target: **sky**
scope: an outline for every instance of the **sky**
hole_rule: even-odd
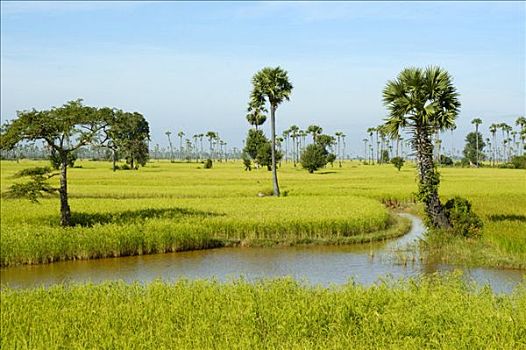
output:
[[[404,67],[439,65],[453,76],[462,105],[455,132],[449,141],[454,147],[461,148],[466,133],[472,129],[471,120],[479,116],[483,121],[482,129],[487,135],[487,127],[493,122],[506,122],[512,126],[517,117],[526,114],[526,2],[68,2],[23,2],[1,1],[1,97],[0,114],[3,121],[16,118],[16,110],[45,109],[82,97],[87,105],[113,107],[142,113],[150,123],[153,144],[167,145],[165,131],[184,131],[187,136],[212,130],[217,131],[230,147],[240,147],[249,127],[245,118],[252,76],[264,66],[280,66],[286,70],[294,87],[290,101],[279,106],[275,117],[279,133],[294,123],[305,129],[310,124],[321,125],[326,133],[345,132],[352,155],[361,154],[366,129],[380,124],[388,113],[382,103],[382,90],[388,80],[394,79]],[[267,121],[263,128],[269,135],[270,125]]]

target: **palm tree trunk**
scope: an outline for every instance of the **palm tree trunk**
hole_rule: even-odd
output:
[[[279,188],[277,176],[275,146],[276,148],[275,125],[275,112],[276,106],[271,106],[271,140],[272,144],[271,153],[272,168],[273,190],[273,195],[279,197],[280,193]]]
[[[60,196],[61,212],[61,226],[66,227],[71,225],[71,213],[70,208],[68,203],[67,182],[67,153],[61,153],[60,156],[61,156],[60,187],[59,192]]]
[[[416,131],[414,142],[416,150],[417,162],[419,177],[419,195],[420,199],[424,204],[426,213],[432,226],[438,228],[450,228],[451,224],[445,213],[444,209],[440,201],[438,194],[439,175],[436,171],[433,161],[433,153],[434,147],[429,134],[426,130],[420,127]]]
[[[479,154],[478,137],[478,124],[474,125],[476,126],[476,156],[477,168],[479,165]]]

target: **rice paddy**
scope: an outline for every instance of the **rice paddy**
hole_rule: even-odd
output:
[[[289,348],[308,349],[437,348],[460,349],[464,348],[517,349],[526,348],[526,286],[520,285],[510,295],[495,295],[488,289],[465,284],[457,275],[439,277],[435,276],[401,282],[387,281],[371,287],[363,287],[350,282],[346,286],[328,288],[307,286],[291,279],[286,279],[253,283],[237,280],[227,283],[181,280],[173,284],[158,281],[147,285],[118,283],[95,285],[54,286],[48,289],[41,288],[18,291],[3,288],[1,295],[1,348],[60,349],[102,348],[217,349],[266,349]]]
[[[327,168],[312,175],[285,162],[280,170],[280,182],[285,198],[257,197],[270,191],[270,172],[263,170],[244,171],[241,162],[216,163],[212,169],[203,169],[199,163],[170,163],[166,161],[155,161],[138,171],[111,171],[109,162],[80,161],[69,173],[69,190],[75,227],[64,229],[59,227],[58,198],[44,198],[37,205],[25,200],[1,199],[2,237],[0,248],[1,266],[62,260],[131,255],[206,248],[237,244],[251,245],[268,244],[327,243],[354,243],[397,236],[407,231],[407,223],[397,222],[380,201],[388,199],[397,202],[412,203],[416,184],[414,167],[407,165],[399,173],[393,166],[369,166],[354,162],[345,162],[342,167]],[[460,195],[472,201],[474,210],[481,215],[485,225],[482,239],[469,241],[457,239],[446,240],[430,238],[425,246],[430,257],[453,263],[524,268],[526,259],[526,190],[524,171],[511,169],[476,169],[442,168],[441,196],[444,200],[451,196]],[[34,161],[1,161],[2,193],[16,180],[11,176],[21,169],[47,163]]]

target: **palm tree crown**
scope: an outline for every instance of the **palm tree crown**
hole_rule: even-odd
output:
[[[396,79],[388,82],[383,92],[383,100],[389,111],[389,117],[386,122],[387,130],[394,135],[401,128],[425,128],[429,130],[444,130],[452,128],[455,124],[455,120],[459,113],[460,103],[458,99],[459,95],[452,83],[452,79],[448,72],[438,67],[431,66],[423,70],[419,68],[408,68],[403,70]]]

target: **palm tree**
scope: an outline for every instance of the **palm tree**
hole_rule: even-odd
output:
[[[373,142],[373,134],[376,130],[376,128],[372,127],[367,129],[367,133],[368,133],[370,138],[371,156],[371,164],[374,164],[374,158],[372,148],[374,143]]]
[[[524,135],[526,128],[526,118],[523,116],[521,116],[516,119],[516,125],[520,127],[521,149],[520,155],[522,155],[524,152],[524,137],[521,136]]]
[[[337,157],[339,161],[339,167],[343,166],[342,165],[341,160],[341,137],[343,134],[343,132],[339,131],[334,133],[337,139]]]
[[[271,151],[273,186],[273,192],[274,196],[279,196],[280,194],[277,176],[276,161],[276,143],[275,120],[275,114],[276,110],[281,103],[289,100],[293,87],[288,78],[287,72],[278,66],[274,68],[266,67],[256,73],[252,79],[253,89],[251,96],[253,100],[258,101],[268,102],[270,106],[271,120],[271,142],[272,144]]]
[[[285,142],[285,162],[288,162],[288,145],[290,133],[290,129],[289,129],[282,131],[282,136]]]
[[[166,131],[165,133],[167,136],[169,142],[170,152],[170,161],[173,161],[173,148],[170,136],[171,134],[171,132],[170,131]]]
[[[479,148],[478,143],[479,145],[478,138],[478,134],[479,136],[478,129],[479,125],[482,124],[482,120],[479,118],[475,118],[470,122],[475,125],[476,141],[476,154],[477,168],[479,165]]]
[[[208,138],[210,150],[210,158],[213,159],[213,141],[217,139],[218,137],[217,133],[213,131],[209,131],[204,135]]]
[[[178,134],[177,134],[180,139],[180,153],[179,158],[182,159],[183,159],[183,138],[185,135],[186,134],[182,131],[179,131]]]
[[[385,124],[392,135],[397,134],[402,127],[410,130],[412,134],[412,145],[416,151],[419,181],[419,199],[424,203],[429,222],[433,227],[442,228],[450,228],[451,224],[440,201],[438,194],[439,177],[433,161],[433,145],[431,140],[433,132],[438,129],[443,130],[450,129],[454,124],[459,112],[460,104],[456,90],[452,83],[452,79],[448,72],[438,67],[429,67],[425,69],[415,68],[404,69],[395,80],[389,81],[383,91],[383,100],[390,113]]]
[[[200,140],[200,158],[202,157],[203,153],[203,139],[205,135],[203,133],[199,133],[201,134],[198,134],[198,136]]]
[[[311,125],[307,128],[306,132],[312,134],[313,142],[316,143],[316,137],[321,134],[323,130],[320,126],[316,125]]]
[[[369,139],[365,138],[362,140],[364,143],[364,161],[368,163],[368,158],[367,154],[368,154],[367,150],[367,146],[368,140]]]
[[[495,166],[496,159],[497,153],[497,149],[496,151],[497,146],[496,139],[496,134],[498,126],[498,125],[494,123],[490,125],[489,130],[492,135],[493,142],[492,143],[492,148],[493,152],[492,159],[493,166]]]
[[[501,129],[503,138],[502,142],[503,144],[503,153],[502,158],[505,163],[508,159],[508,151],[507,147],[509,136],[509,134],[512,129],[512,127],[505,123],[501,123],[498,125]]]
[[[345,140],[346,136],[343,132],[341,135],[342,143],[342,160],[345,160],[346,150],[346,144]]]
[[[199,158],[197,142],[197,140],[199,136],[198,134],[194,134],[192,137],[193,141],[194,155],[195,153],[196,162],[198,162]]]
[[[299,128],[297,125],[293,125],[289,128],[290,134],[291,132],[292,143],[293,159],[294,167],[296,167],[296,164],[299,158],[298,155],[298,145],[297,141],[299,134]]]
[[[258,100],[251,97],[248,108],[248,113],[246,116],[248,122],[255,127],[256,130],[258,130],[258,126],[263,125],[267,118],[265,114],[267,111],[264,105],[264,101]]]

